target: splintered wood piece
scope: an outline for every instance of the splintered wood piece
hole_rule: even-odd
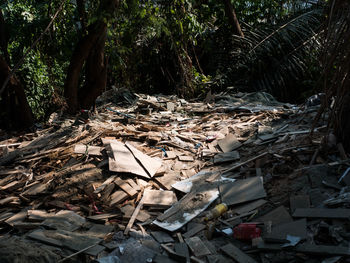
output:
[[[162,162],[157,160],[157,159],[152,158],[138,150],[130,144],[129,143],[125,143],[126,147],[130,150],[136,159],[140,162],[142,166],[148,173],[150,177],[153,177],[161,166],[162,164]]]
[[[173,172],[168,172],[170,173],[165,173],[164,175],[160,177],[156,177],[154,178],[160,185],[168,190],[171,190],[172,188],[172,184],[174,184],[179,181],[179,175]]]
[[[191,156],[179,155],[178,157],[179,161],[189,162],[193,162],[194,160],[195,159]]]
[[[0,206],[2,206],[8,203],[10,203],[14,201],[18,201],[19,199],[19,198],[14,196],[10,196],[8,197],[7,197],[3,199],[0,200]]]
[[[138,186],[140,185],[138,185],[131,179],[127,179],[127,181],[130,185],[131,187],[137,191],[140,191],[142,189]]]
[[[134,222],[142,207],[143,203],[143,197],[138,204],[131,217],[126,228],[125,227],[124,235],[128,235],[129,232],[131,228],[134,223]]]
[[[214,158],[214,164],[224,163],[227,162],[231,162],[240,159],[240,156],[238,151],[231,151],[233,152],[220,153],[215,155]]]
[[[203,242],[199,237],[195,236],[196,237],[193,237],[185,239],[185,241],[192,251],[196,257],[199,257],[211,254],[210,250],[207,248]]]
[[[130,150],[136,159],[140,162],[142,166],[148,173],[150,177],[152,177],[157,173],[158,169],[162,166],[162,162],[154,158],[150,157],[137,149],[129,143],[125,143],[126,147]]]
[[[197,224],[188,231],[184,234],[183,235],[184,239],[189,238],[206,228],[206,225],[202,224]]]
[[[76,144],[74,148],[74,152],[78,154],[83,154],[95,156],[102,156],[102,153],[101,153],[103,149],[102,147],[94,146],[85,145],[81,144]]]
[[[268,152],[264,152],[266,153],[263,153],[252,158],[248,160],[235,165],[223,171],[223,173],[227,173],[232,171],[238,168],[251,162],[261,158],[268,154]]]
[[[72,211],[66,210],[62,210],[60,211],[54,215],[45,219],[42,223],[42,225],[51,229],[56,229],[70,231],[74,231],[80,228],[86,221],[86,219]]]
[[[144,191],[143,204],[146,206],[168,207],[169,207],[178,201],[175,194],[173,191],[169,191],[153,190],[147,189]]]
[[[108,200],[115,187],[115,184],[113,183],[109,184],[108,184],[101,193],[101,195],[100,200],[105,202],[106,201]]]
[[[108,185],[109,185],[115,180],[116,176],[112,176],[110,177],[106,180],[98,187],[96,189],[94,192],[96,194],[104,190],[104,188]]]
[[[233,259],[238,262],[253,263],[257,263],[255,260],[243,252],[238,248],[232,244],[228,244],[222,247],[221,248],[221,249],[225,254]]]
[[[123,214],[124,214],[123,218],[128,219],[130,219],[135,209],[133,206],[129,205],[126,205],[121,208],[120,209]],[[140,210],[138,216],[137,214],[136,220],[143,222],[147,221],[150,217],[150,215],[146,212],[148,211]]]
[[[130,151],[124,144],[120,142],[115,140],[110,143],[111,149],[113,153],[113,158],[109,157],[109,171],[120,172],[130,173],[134,174],[148,178],[150,178],[146,171],[143,168],[138,162]]]
[[[120,203],[124,201],[128,198],[128,195],[123,191],[119,190],[115,192],[110,196],[110,204],[108,205],[112,206]]]
[[[130,186],[127,181],[123,180],[119,179],[121,178],[116,178],[114,182],[115,182],[116,186],[117,185],[123,190],[131,197],[135,196],[136,194],[137,196],[137,191]]]
[[[174,240],[170,235],[165,232],[161,231],[154,231],[150,233],[152,234],[151,235],[155,238],[157,242],[162,244],[163,243],[173,243],[174,241]]]
[[[224,153],[233,151],[234,150],[238,148],[242,145],[234,135],[230,133],[223,139],[218,141],[218,144],[220,148]]]
[[[240,205],[236,207],[233,208],[233,211],[237,214],[242,214],[247,213],[254,210],[267,203],[267,201],[262,199],[258,199],[260,200],[253,201],[249,203]]]

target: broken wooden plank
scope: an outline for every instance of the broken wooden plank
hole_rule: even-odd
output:
[[[128,198],[128,195],[123,191],[119,190],[115,192],[110,196],[110,201],[109,206],[112,206],[120,203],[124,201]]]
[[[288,234],[289,235],[298,237],[302,238],[300,239],[302,240],[307,238],[307,232],[306,219],[303,219],[295,221],[286,223],[272,226],[272,231],[271,233],[264,236],[264,239],[268,238],[271,239],[278,240],[276,239],[282,240],[286,240]]]
[[[221,185],[219,187],[220,194],[223,202],[228,205],[232,205],[250,201],[266,197],[266,193],[263,186],[262,177],[254,177],[246,179],[238,180],[234,182]]]
[[[228,244],[222,247],[221,248],[221,249],[225,254],[233,259],[238,262],[251,263],[258,263],[255,260],[243,252],[238,248],[232,244]]]
[[[262,206],[267,203],[267,201],[262,199],[260,199],[248,203],[233,207],[232,209],[234,213],[239,214],[244,214],[254,210]]]
[[[2,206],[6,204],[10,203],[14,201],[19,201],[19,198],[14,196],[10,196],[3,199],[0,199],[0,206]]]
[[[172,188],[172,184],[174,184],[179,181],[180,181],[180,176],[176,173],[171,171],[171,172],[166,173],[162,176],[158,177],[154,177],[155,180],[163,187],[168,190],[171,190]]]
[[[213,160],[214,164],[218,164],[222,163],[235,161],[240,159],[240,155],[239,155],[238,151],[231,151],[233,152],[220,153],[215,155]]]
[[[111,176],[107,179],[98,187],[96,189],[94,192],[96,194],[97,194],[104,190],[104,188],[108,185],[109,185],[115,180],[116,176]]]
[[[179,155],[178,157],[179,161],[189,162],[193,162],[194,160],[195,159],[191,156]]]
[[[125,143],[126,147],[130,150],[136,159],[140,162],[142,166],[148,173],[150,177],[153,177],[161,166],[162,164],[162,162],[154,158],[152,158],[138,150],[129,143]]]
[[[223,170],[223,173],[227,173],[235,170],[238,168],[251,162],[261,158],[267,155],[268,153],[269,152],[265,152],[252,158],[247,160],[248,161],[242,162],[231,167],[227,169]]]
[[[260,217],[254,220],[254,221],[259,222],[267,222],[271,221],[273,225],[277,225],[278,224],[292,222],[293,220],[292,218],[284,206],[279,206],[279,207]]]
[[[143,197],[139,202],[130,219],[126,228],[125,227],[124,235],[128,235],[129,232],[138,214],[142,207],[143,203]]]
[[[62,210],[60,211],[54,215],[46,219],[42,222],[42,225],[51,229],[63,230],[70,231],[74,231],[78,229],[86,222],[85,218],[79,215],[72,211],[66,210]]]
[[[133,196],[137,195],[137,191],[131,187],[127,181],[125,180],[119,179],[121,178],[116,178],[114,181],[115,184],[117,185],[131,197],[135,197]]]
[[[202,224],[197,224],[189,230],[184,234],[183,235],[184,239],[189,238],[206,228],[206,225]]]
[[[126,205],[121,208],[120,207],[121,212],[125,215],[123,217],[126,219],[130,219],[135,209],[133,206],[129,205]],[[137,214],[136,220],[143,222],[147,221],[150,217],[150,216],[146,211],[142,210],[141,209],[138,215]]]
[[[99,214],[91,216],[88,216],[87,219],[94,221],[104,221],[108,219],[113,218],[120,216],[120,214],[113,214],[110,213],[106,214]]]
[[[134,180],[130,179],[127,179],[127,181],[131,187],[137,191],[140,191],[141,190],[140,186],[135,183]]]
[[[173,243],[174,241],[174,240],[170,235],[165,232],[161,231],[152,231],[151,234],[156,240],[157,242],[161,244],[166,243]]]
[[[233,151],[234,150],[238,148],[242,145],[238,140],[233,134],[229,133],[224,139],[218,140],[218,144],[220,148],[224,153]]]
[[[349,219],[350,217],[350,209],[346,209],[338,208],[334,209],[318,208],[297,208],[293,214],[292,216],[295,217],[316,218],[321,218],[342,219]]]
[[[109,171],[120,172],[130,173],[134,174],[148,178],[151,178],[148,174],[143,168],[137,161],[134,156],[126,146],[122,143],[118,141],[115,140],[110,142],[110,146],[113,154],[113,158],[109,157]]]
[[[74,153],[81,154],[89,155],[94,156],[102,156],[102,153],[101,153],[103,149],[102,147],[94,146],[85,145],[81,144],[76,144],[74,148]]]
[[[166,208],[171,206],[178,201],[175,194],[173,191],[168,191],[154,190],[146,189],[144,192],[144,198],[143,196],[145,206],[154,206],[164,208]]]
[[[196,257],[199,257],[209,255],[211,254],[210,250],[207,248],[203,242],[199,237],[195,236],[196,237],[193,237],[185,239],[185,241],[190,248],[193,253]]]

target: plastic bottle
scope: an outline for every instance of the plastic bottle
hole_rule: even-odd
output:
[[[206,221],[208,221],[216,218],[220,216],[225,213],[228,209],[228,207],[225,203],[221,203],[221,204],[216,205],[208,214],[205,218]]]

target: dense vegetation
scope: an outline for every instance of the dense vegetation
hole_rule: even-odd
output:
[[[328,1],[292,0],[239,0],[235,1],[193,0],[144,0],[140,1],[104,0],[97,1],[81,0],[53,0],[49,1],[29,0],[14,0],[1,2],[0,36],[1,40],[0,81],[10,80],[8,85],[1,88],[1,120],[10,128],[19,123],[28,126],[35,121],[45,120],[53,111],[64,108],[73,113],[79,109],[91,107],[98,95],[112,86],[150,93],[173,93],[186,97],[194,97],[212,90],[221,91],[229,87],[244,91],[264,90],[271,93],[279,99],[296,102],[323,87],[319,77],[322,70],[319,60],[322,32],[325,19],[324,11]],[[23,114],[27,109],[22,91],[35,117],[28,121],[31,113]],[[10,69],[18,71],[9,79]]]

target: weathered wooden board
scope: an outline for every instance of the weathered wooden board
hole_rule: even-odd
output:
[[[221,248],[221,249],[225,254],[233,259],[238,262],[251,263],[258,263],[255,260],[243,252],[238,248],[232,244],[228,244],[222,247]]]
[[[144,198],[143,196],[145,206],[149,206],[164,207],[164,208],[172,206],[173,204],[177,202],[176,194],[172,191],[168,191],[154,190],[146,189],[144,192]]]
[[[148,178],[150,178],[150,177],[147,173],[134,157],[134,156],[126,146],[122,143],[118,141],[115,140],[110,143],[111,149],[113,153],[113,158],[109,157],[109,169],[110,171],[119,172],[130,173],[134,174]]]
[[[221,195],[222,201],[228,205],[232,205],[246,202],[266,197],[266,193],[263,186],[262,177],[253,177],[248,179],[236,180],[235,182],[231,183],[224,184],[219,186],[220,193]]]
[[[148,173],[150,177],[152,177],[156,174],[157,170],[161,167],[162,163],[162,162],[154,158],[152,158],[138,150],[129,143],[125,143],[126,147],[130,150],[136,159],[140,162],[142,166]]]

